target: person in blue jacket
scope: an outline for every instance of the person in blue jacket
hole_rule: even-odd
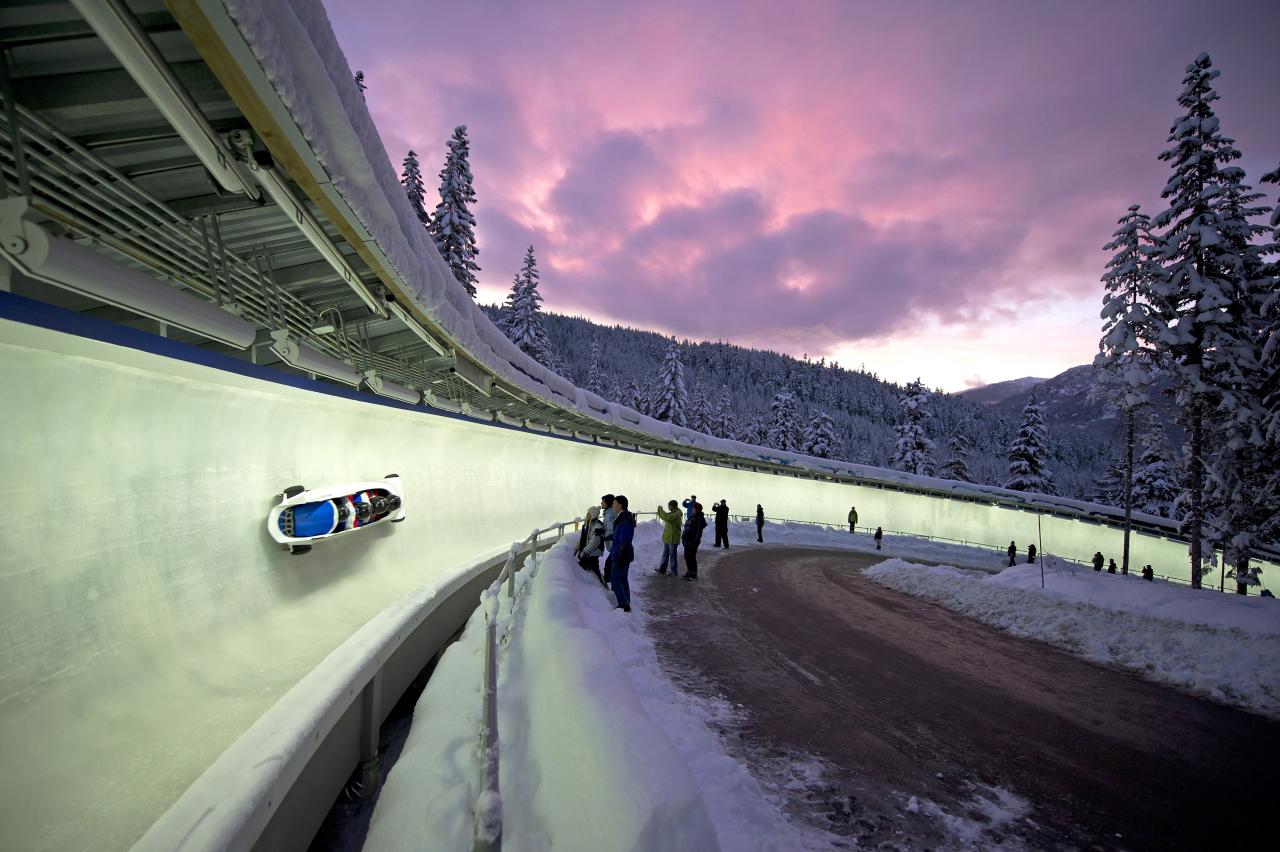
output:
[[[692,519],[694,512],[694,507],[697,503],[696,495],[691,495],[689,499],[684,500],[681,504],[685,510],[686,522]]]
[[[634,557],[634,551],[632,543],[636,520],[634,515],[628,511],[628,498],[623,495],[615,495],[613,505],[616,515],[613,527],[613,534],[610,552],[612,567],[611,577],[612,587],[617,599],[617,606],[627,613],[631,613],[628,573],[629,567]]]

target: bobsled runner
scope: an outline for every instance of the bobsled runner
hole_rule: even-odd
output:
[[[307,491],[302,485],[291,486],[278,495],[278,504],[270,511],[267,524],[271,537],[293,555],[308,553],[314,543],[344,535],[387,522],[394,523],[404,520],[403,492],[398,474],[391,474],[378,481],[333,486]]]

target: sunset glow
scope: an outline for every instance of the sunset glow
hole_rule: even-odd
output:
[[[1247,159],[1272,155],[1280,131],[1269,40],[1280,30],[1280,5],[1232,3],[1235,15],[1197,3],[695,3],[493,2],[431,6],[405,1],[378,4],[332,0],[326,5],[352,68],[365,71],[370,107],[396,169],[408,148],[418,151],[430,190],[452,127],[468,125],[476,187],[481,301],[501,300],[528,244],[538,250],[546,308],[701,339],[716,339],[859,364],[894,379],[915,378],[949,389],[1032,374],[1049,376],[1090,359],[1096,349],[1103,250],[1117,218],[1134,201],[1156,212],[1167,169],[1160,161],[1184,64],[1205,49],[1220,69],[1222,127],[1239,142],[1250,177],[1275,164]]]

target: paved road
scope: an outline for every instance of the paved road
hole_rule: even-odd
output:
[[[823,758],[831,767],[826,788],[792,797],[792,812],[870,847],[913,848],[959,845],[929,801],[978,834],[978,844],[1045,849],[1239,848],[1253,829],[1266,828],[1280,782],[1280,724],[1158,686],[1124,672],[1099,667],[1039,643],[1023,640],[873,583],[856,570],[878,560],[850,553],[753,545],[708,559],[698,586],[657,577],[646,592],[649,628],[677,678],[690,687],[744,705],[746,718],[725,733],[750,763],[779,766],[797,752]],[[1007,823],[983,815],[982,799],[999,803],[995,787],[1029,801],[1030,811]],[[913,794],[922,806],[917,813],[905,808]],[[1233,799],[1249,807],[1234,818]]]

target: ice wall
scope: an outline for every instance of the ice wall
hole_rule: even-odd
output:
[[[329,652],[383,608],[422,584],[449,581],[469,558],[524,536],[531,528],[580,513],[604,491],[627,493],[638,510],[695,492],[708,504],[722,497],[744,514],[762,502],[770,515],[840,522],[856,503],[862,523],[988,542],[1031,541],[1036,515],[978,504],[701,465],[343,398],[7,320],[0,320],[0,398],[6,402],[0,461],[8,489],[0,552],[0,748],[7,770],[0,778],[0,819],[9,849],[124,849],[250,724]],[[293,483],[311,486],[378,477],[400,472],[406,490],[407,522],[330,543],[299,559],[280,552],[266,534],[264,520],[274,494]],[[1118,552],[1120,532],[1080,522],[1045,518],[1045,549],[1076,558]],[[1167,573],[1185,564],[1185,545],[1138,536],[1133,559]]]

